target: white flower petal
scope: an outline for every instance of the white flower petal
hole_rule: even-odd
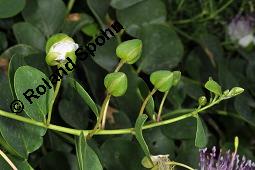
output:
[[[250,35],[247,35],[240,39],[238,42],[239,45],[245,48],[246,47],[250,45],[250,43],[252,43],[254,39],[253,35],[252,34],[248,34]]]
[[[57,58],[54,60],[59,61],[64,61],[66,57],[65,57],[67,52],[77,51],[76,50],[78,49],[79,45],[72,41],[60,41],[60,42],[53,44],[50,50],[50,52],[54,52],[59,54]]]

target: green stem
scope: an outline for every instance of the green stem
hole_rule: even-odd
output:
[[[145,108],[150,98],[151,96],[152,98],[152,95],[158,90],[154,88],[148,95],[145,99],[141,107],[139,114],[139,116],[143,114]]]
[[[191,18],[177,21],[174,21],[173,24],[186,24],[192,22],[193,22],[199,18],[200,18],[205,15],[204,11],[199,14]]]
[[[98,129],[102,128],[102,121],[104,118],[105,117],[106,117],[107,110],[111,95],[109,94],[107,94],[107,95],[103,102],[100,113],[99,118],[97,121],[97,122],[91,134],[92,136]],[[101,127],[100,126],[101,123]]]
[[[169,92],[170,91],[166,91],[164,94],[164,95],[160,104],[159,110],[157,116],[157,120],[159,123],[161,115],[163,108],[164,103]]]
[[[69,14],[72,9],[72,8],[74,4],[75,0],[69,0],[67,7],[67,14]]]
[[[192,168],[187,165],[180,163],[172,161],[169,162],[168,162],[165,164],[171,165],[175,165],[183,167],[190,170],[196,170]]]
[[[165,119],[174,115],[178,114],[182,114],[192,112],[196,109],[193,108],[191,109],[179,109],[166,113],[161,116],[162,119]]]
[[[118,72],[120,69],[125,63],[123,60],[120,60],[120,61],[114,71],[114,72]]]
[[[28,118],[22,116],[16,115],[12,113],[7,112],[0,110],[0,116],[2,116],[16,120],[33,125],[45,128],[50,129],[57,131],[66,133],[79,136],[81,131],[82,130],[78,130],[64,127],[50,124],[47,126],[45,123],[41,122]]]
[[[0,110],[0,116],[6,117],[9,118],[26,123],[37,126],[65,133],[73,135],[79,136],[82,131],[85,135],[87,135],[95,130],[81,130],[69,128],[64,127],[51,124],[47,125],[45,123],[41,122],[39,122],[35,120],[21,116],[8,112],[7,112]],[[218,100],[204,107],[186,114],[173,118],[159,122],[156,122],[148,124],[142,127],[143,130],[152,128],[172,123],[185,119],[189,117],[193,117],[196,114],[203,111],[212,106],[218,103],[222,99],[218,99]],[[127,128],[127,129],[107,130],[98,130],[93,134],[98,135],[109,135],[128,134],[134,134],[134,128]]]
[[[3,158],[9,165],[13,170],[18,170],[11,160],[10,160],[6,154],[1,150],[0,149],[0,154]]]
[[[108,94],[103,105],[102,110],[103,110],[102,115],[103,115],[102,120],[102,124],[101,128],[104,129],[105,127],[107,112],[108,108],[110,99],[111,97],[112,96]]]
[[[226,9],[234,0],[230,0],[227,2],[219,9],[214,13],[213,13],[212,17],[214,17]]]
[[[63,80],[59,80],[58,82],[57,80],[57,84],[54,92],[53,99],[51,101],[49,108],[48,116],[46,124],[49,125],[51,120],[52,112],[54,103],[58,94],[61,84],[61,81]]]

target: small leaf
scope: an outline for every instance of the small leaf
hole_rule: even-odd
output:
[[[195,146],[201,148],[205,147],[208,141],[206,134],[206,132],[204,128],[201,120],[199,116],[197,114],[196,120],[197,118],[197,126],[196,135],[195,142]]]
[[[129,40],[121,43],[116,49],[116,52],[117,56],[127,63],[129,64],[133,64],[134,63],[140,58],[142,49],[142,41],[138,39],[132,39],[134,40]]]
[[[85,90],[77,81],[70,77],[67,77],[66,81],[78,92],[84,101],[94,113],[96,116],[97,118],[99,115],[97,105],[95,103],[89,95]]]
[[[145,122],[148,117],[147,115],[143,114],[139,116],[136,121],[135,126],[135,134],[136,138],[138,141],[145,154],[147,157],[151,162],[152,164],[152,161],[150,157],[150,152],[148,147],[143,137],[142,130],[142,126],[143,126]]]
[[[172,87],[173,83],[173,81],[174,77],[172,72],[165,70],[161,70],[159,71],[153,72],[150,77],[151,84],[152,83],[155,87],[155,88],[162,92],[166,92],[167,91]]]
[[[86,141],[86,139],[83,133],[81,133],[79,139],[77,136],[75,142],[77,158],[78,159],[79,169],[82,170],[103,170],[103,168],[97,155],[88,144]]]
[[[206,82],[205,87],[206,89],[214,93],[215,94],[220,96],[222,93],[221,86],[211,78]]]
[[[116,97],[121,96],[126,92],[127,88],[127,78],[125,74],[126,73],[118,72],[114,72],[116,73],[111,73],[106,76],[104,80],[104,84],[106,88],[108,93]]]

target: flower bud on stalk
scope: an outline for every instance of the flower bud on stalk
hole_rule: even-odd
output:
[[[165,92],[169,90],[172,86],[174,81],[174,75],[171,71],[163,70],[159,70],[161,71],[156,71],[151,74],[150,79],[151,83],[153,84],[155,88],[161,92]]]
[[[129,40],[121,43],[116,49],[116,54],[120,59],[126,63],[131,64],[135,63],[140,57],[141,56],[142,46],[142,41],[138,39],[132,39],[134,40]]]
[[[108,93],[108,94],[112,95],[116,97],[124,95],[127,89],[128,82],[127,81],[127,75],[126,77],[125,73],[119,72],[114,72],[116,73],[111,73],[106,76],[104,80],[104,84]]]

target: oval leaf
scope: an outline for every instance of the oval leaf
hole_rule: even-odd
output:
[[[61,0],[27,0],[26,6],[22,12],[23,18],[24,16],[25,21],[30,23],[39,29],[48,37],[53,34],[59,32],[60,29],[64,21],[65,13],[66,15],[66,10],[64,2]]]
[[[214,93],[215,94],[220,96],[222,93],[221,86],[211,78],[206,82],[205,87],[206,89]]]
[[[23,66],[19,68],[18,68],[14,76],[14,86],[16,94],[18,99],[22,101],[24,105],[24,110],[29,117],[38,121],[43,121],[48,112],[48,108],[54,92],[53,90],[53,86],[48,78],[45,74],[38,70],[32,67],[28,66]],[[27,96],[31,96],[32,92],[37,98],[33,97],[26,99],[25,95],[23,93],[27,93]],[[44,84],[46,83],[41,79],[45,79],[48,83],[48,85]],[[38,90],[39,91],[42,95],[38,94]],[[28,100],[31,99],[31,102]]]
[[[18,43],[27,44],[32,46],[43,51],[44,51],[45,42],[45,38],[43,34],[35,27],[29,23],[24,22],[20,22],[13,25],[13,31]]]
[[[197,118],[197,126],[196,135],[195,142],[195,146],[199,148],[204,148],[206,146],[208,139],[207,141],[207,137],[205,129],[204,129],[202,121],[198,115],[197,114],[196,120]]]

